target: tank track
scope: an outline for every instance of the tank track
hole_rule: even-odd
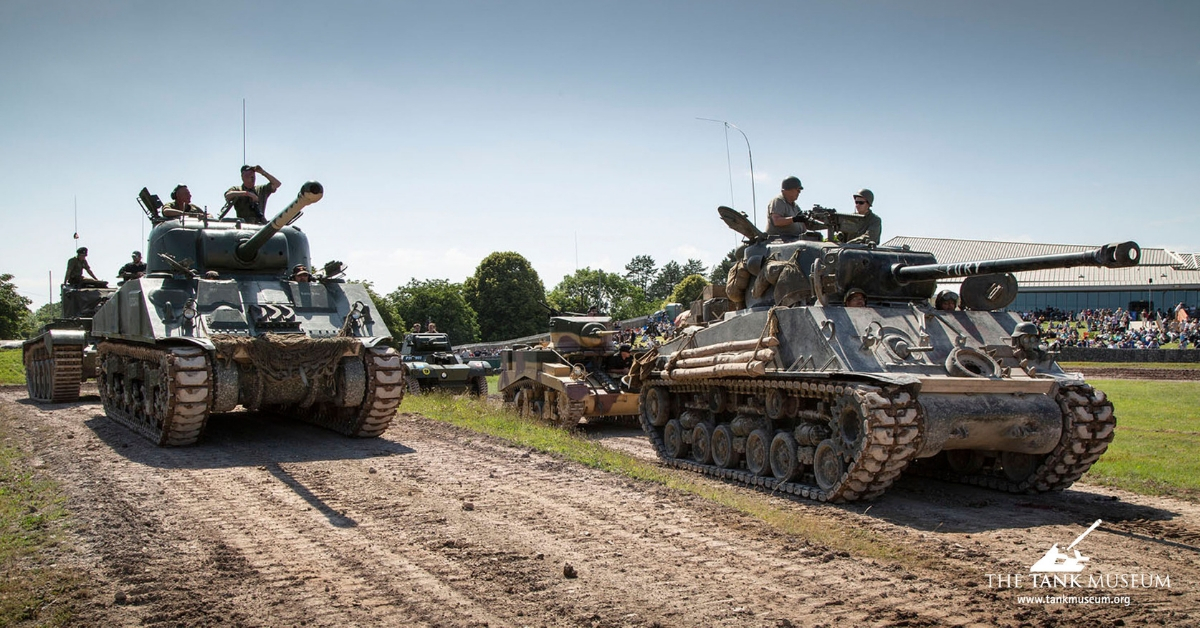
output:
[[[368,438],[378,436],[387,430],[405,393],[407,386],[400,355],[393,347],[376,347],[365,350],[363,359],[366,369],[366,389],[363,402],[360,406],[347,408],[337,407],[330,404],[315,404],[311,407],[297,410],[301,420],[350,436]]]
[[[1008,477],[997,463],[975,473],[957,473],[952,470],[931,465],[920,465],[913,467],[916,474],[948,481],[985,487],[1012,493],[1038,493],[1064,490],[1080,478],[1102,456],[1113,439],[1116,422],[1112,404],[1103,392],[1084,384],[1060,387],[1056,399],[1063,415],[1064,428],[1059,442],[1055,449],[1044,456],[1029,476],[1021,480],[1014,480]]]
[[[917,454],[922,436],[920,410],[910,387],[880,387],[857,382],[841,381],[806,382],[737,380],[707,380],[701,383],[652,380],[643,384],[639,404],[642,408],[639,417],[642,428],[649,436],[659,458],[667,465],[751,486],[761,487],[823,502],[845,502],[877,497],[887,489]],[[723,468],[713,464],[702,464],[692,459],[671,457],[668,452],[662,429],[652,425],[644,408],[647,390],[654,385],[666,388],[673,396],[682,393],[705,393],[718,386],[734,393],[764,394],[771,388],[789,390],[801,396],[833,404],[851,394],[866,411],[861,439],[836,484],[826,490],[817,485],[811,472],[790,481],[759,475],[743,468]]]
[[[584,414],[585,405],[582,400],[568,400],[566,404],[567,407],[565,413],[561,403],[556,404],[556,407],[553,412],[555,420],[559,426],[567,428],[573,428],[578,425]]]
[[[39,342],[27,348],[24,357],[25,371],[28,395],[33,400],[45,403],[61,403],[77,401],[80,395],[83,361],[83,347],[79,345],[64,345],[54,346],[52,357],[46,349],[45,342]]]
[[[194,444],[202,433],[211,410],[214,388],[214,380],[211,361],[207,353],[198,347],[161,347],[137,345],[106,340],[99,344],[97,385],[106,416],[161,446],[184,446]]]

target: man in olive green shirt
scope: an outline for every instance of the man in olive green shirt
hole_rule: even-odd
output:
[[[792,176],[784,179],[781,185],[781,194],[770,201],[768,205],[768,223],[766,232],[768,236],[781,236],[787,239],[798,239],[807,229],[802,210],[795,202],[803,189],[801,182],[797,177]]]
[[[87,259],[88,249],[85,247],[80,247],[77,251],[76,257],[69,258],[65,276],[65,283],[74,287],[81,288],[107,287],[107,282],[102,280],[98,280],[91,269]],[[82,275],[85,271],[92,279],[87,279]]]
[[[267,223],[266,212],[266,206],[268,197],[280,188],[281,182],[259,166],[244,165],[241,169],[242,186],[233,186],[224,194],[227,203],[232,205],[236,212],[237,217],[244,222],[252,224],[263,224]],[[269,181],[263,185],[255,186],[256,174],[261,174]]]
[[[856,213],[865,218],[857,228],[844,231],[843,242],[849,243],[878,244],[880,239],[882,227],[881,219],[872,211],[874,195],[870,189],[861,189],[853,195]]]

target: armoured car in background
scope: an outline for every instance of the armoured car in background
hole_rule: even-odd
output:
[[[1040,341],[1037,327],[1001,310],[1017,296],[1013,271],[1091,265],[1114,268],[1137,265],[1141,252],[1133,241],[1105,246],[1084,253],[940,265],[932,254],[897,248],[834,242],[834,225],[851,223],[857,217],[826,212],[821,217],[830,228],[829,241],[816,234],[794,241],[764,235],[741,213],[722,206],[721,219],[746,238],[725,287],[731,310],[720,319],[668,343],[636,362],[629,382],[640,390],[640,421],[661,459],[672,466],[822,501],[849,501],[879,496],[905,469],[1011,492],[1058,491],[1072,484],[1105,452],[1116,425],[1111,402],[1076,374],[1064,372]],[[938,311],[928,305],[938,279],[963,277],[962,311]]]
[[[147,275],[127,281],[96,310],[89,329],[96,341],[97,385],[106,416],[161,445],[188,445],[200,438],[210,414],[242,408],[283,413],[351,436],[376,437],[388,427],[405,391],[403,368],[397,351],[388,345],[390,335],[363,286],[341,280],[342,264],[332,261],[318,274],[292,273],[311,264],[307,236],[291,224],[305,207],[322,199],[323,187],[309,181],[289,205],[264,226],[248,226],[237,220],[215,220],[185,216],[169,219],[162,217],[143,190],[143,204],[154,225],[148,238]]]
[[[527,417],[537,417],[563,426],[574,427],[582,418],[617,417],[631,417],[636,415],[638,398],[636,392],[623,385],[621,380],[628,372],[632,356],[627,350],[622,358],[622,347],[615,343],[611,317],[604,316],[560,315],[554,312],[549,320],[550,344],[544,347],[517,347],[501,351],[499,387],[506,402]]]
[[[486,377],[490,368],[485,362],[479,361],[462,362],[454,352],[448,335],[444,333],[411,333],[406,335],[400,351],[407,373],[407,385],[409,394],[419,394],[436,390],[442,390],[455,393],[467,392],[474,396],[485,398],[489,392]]]

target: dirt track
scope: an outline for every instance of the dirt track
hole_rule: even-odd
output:
[[[1200,506],[1087,487],[1047,496],[1014,496],[908,478],[875,503],[839,507],[770,499],[797,516],[816,516],[894,536],[918,557],[907,564],[845,555],[778,532],[761,522],[689,495],[574,465],[406,414],[379,440],[352,440],[277,417],[237,414],[214,417],[200,446],[161,450],[104,418],[94,395],[77,404],[39,406],[26,401],[23,388],[0,389],[0,414],[21,447],[35,451],[35,466],[62,483],[77,522],[73,564],[89,572],[97,587],[79,619],[82,625],[453,626],[789,626],[1071,625],[1122,620],[1128,625],[1200,625]],[[1064,594],[1062,589],[1028,589],[1029,566],[1055,542],[1064,548],[1098,517],[1105,523],[1076,548],[1091,559],[1084,574],[1152,573],[1170,577],[1171,587],[1111,591],[1132,597],[1130,605],[1020,605],[1017,594]],[[593,428],[593,435],[637,456],[653,455],[630,429]],[[1023,574],[1022,591],[989,586],[987,574]],[[1105,591],[1084,590],[1070,595],[1103,595]],[[578,577],[563,576],[569,563]]]

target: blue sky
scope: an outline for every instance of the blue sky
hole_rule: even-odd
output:
[[[799,203],[851,210],[850,194],[862,186],[874,189],[886,239],[898,235],[1093,244],[1126,239],[1187,252],[1200,252],[1200,2],[743,2],[287,3],[69,2],[6,0],[0,6],[0,230],[0,267],[37,306],[48,300],[47,271],[58,281],[75,246],[73,205],[78,200],[78,231],[97,273],[111,280],[132,249],[144,249],[144,218],[133,199],[143,185],[165,198],[175,183],[188,183],[197,203],[218,209],[242,162],[242,99],[247,100],[248,162],[260,164],[284,182],[269,208],[278,211],[306,179],[322,181],[327,195],[301,219],[317,261],[343,259],[352,278],[369,280],[385,292],[418,277],[464,280],[491,251],[515,250],[529,259],[549,289],[578,266],[619,272],[634,255],[715,263],[738,242],[714,211],[725,203],[754,215],[745,143],[731,130],[728,159],[723,127],[696,117],[726,119],[746,131],[754,152],[758,223],[784,177],[797,174],[805,184]]]

